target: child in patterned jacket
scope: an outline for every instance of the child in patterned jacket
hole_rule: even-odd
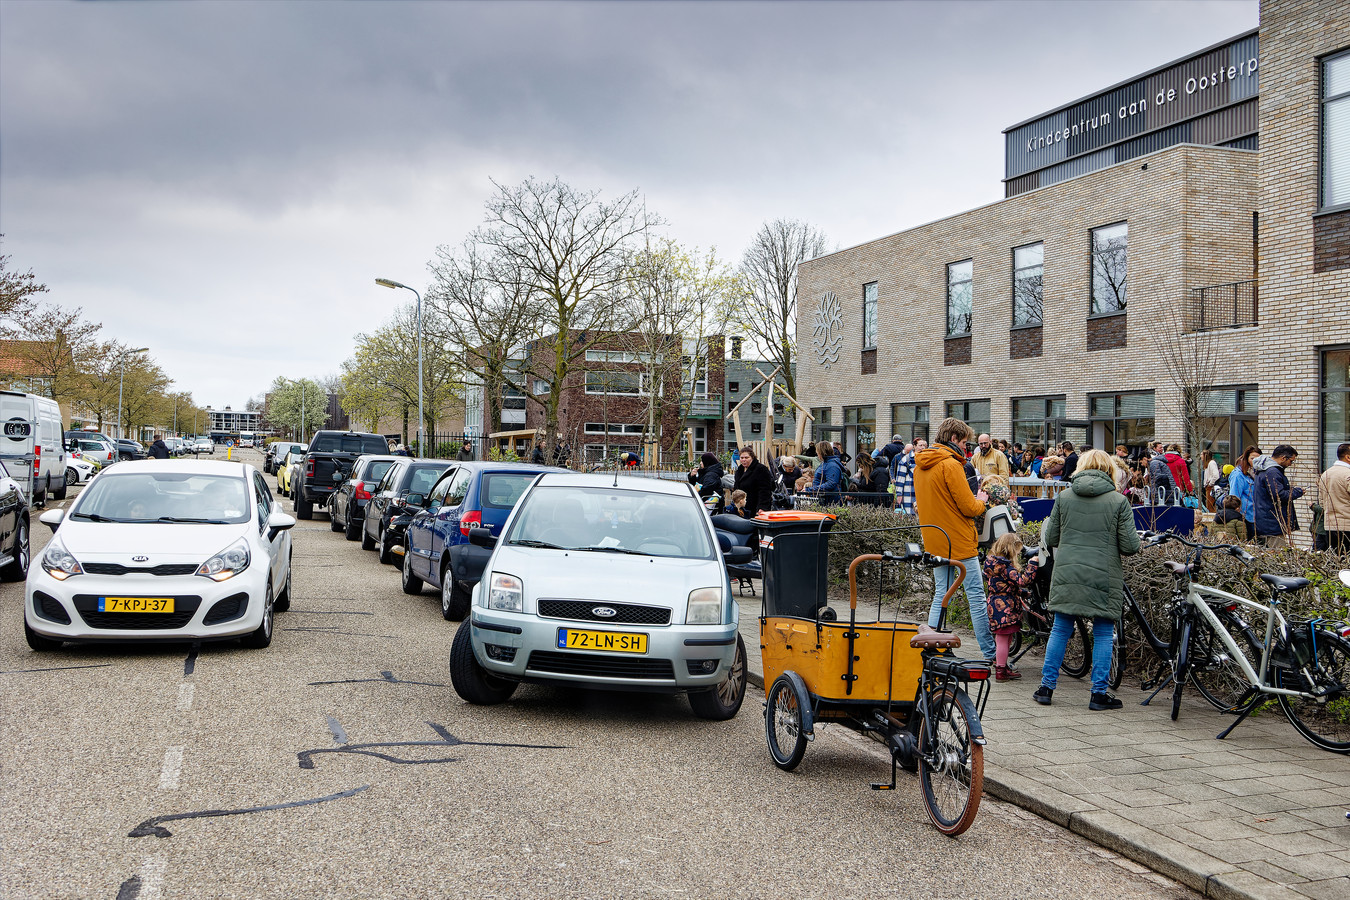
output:
[[[999,536],[988,553],[984,565],[989,621],[996,645],[995,678],[998,682],[1021,678],[1021,673],[1007,665],[1012,636],[1020,630],[1022,617],[1026,604],[1026,592],[1034,580],[1037,570],[1037,560],[1024,561],[1022,557],[1023,543],[1015,532]]]

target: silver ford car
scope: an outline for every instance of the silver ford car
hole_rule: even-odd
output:
[[[494,548],[481,581],[474,589],[471,612],[456,632],[450,659],[453,686],[462,698],[477,705],[505,702],[520,682],[568,682],[582,687],[686,693],[696,716],[727,720],[738,712],[746,689],[745,649],[737,631],[739,614],[711,523],[698,497],[687,483],[639,477],[548,472],[540,476],[520,499],[498,538],[484,528],[471,530],[470,541]]]

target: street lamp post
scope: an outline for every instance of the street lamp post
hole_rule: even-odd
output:
[[[419,292],[404,284],[384,278],[378,278],[374,280],[378,285],[393,289],[401,288],[412,291],[417,298],[416,315],[417,319],[418,357],[418,456],[426,455],[424,438],[423,397],[423,337],[422,314],[422,299]]]
[[[125,365],[126,357],[131,354],[148,352],[149,347],[124,350],[120,356],[119,387],[118,412],[117,421],[119,438],[125,438],[122,420],[123,392]]]

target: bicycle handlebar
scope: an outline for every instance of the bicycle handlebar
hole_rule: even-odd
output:
[[[1247,563],[1254,561],[1254,556],[1237,546],[1232,544],[1207,545],[1191,541],[1174,532],[1163,532],[1141,531],[1140,536],[1148,541],[1152,545],[1158,545],[1171,541],[1176,541],[1184,544],[1198,551],[1220,551],[1228,554]]]

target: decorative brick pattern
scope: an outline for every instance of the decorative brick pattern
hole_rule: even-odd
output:
[[[971,360],[972,339],[969,335],[965,337],[947,338],[944,342],[944,366],[969,365]]]
[[[1018,328],[1010,331],[1009,355],[1011,359],[1024,359],[1042,356],[1043,336],[1043,327],[1034,328]]]
[[[1320,216],[1314,219],[1313,237],[1314,251],[1314,273],[1321,273],[1350,268],[1350,209],[1334,214]]]
[[[861,375],[874,375],[877,370],[877,351],[875,349],[861,351]]]
[[[1097,351],[1124,348],[1127,343],[1127,315],[1120,315],[1092,318],[1087,321],[1086,336],[1086,350]]]

